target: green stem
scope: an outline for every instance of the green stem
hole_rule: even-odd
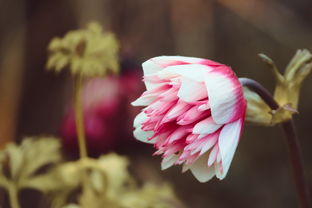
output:
[[[87,152],[85,135],[84,124],[83,112],[82,105],[81,92],[82,94],[82,77],[78,75],[79,76],[76,76],[74,81],[75,83],[75,90],[74,88],[75,94],[74,102],[75,108],[75,117],[77,133],[78,141],[79,146],[80,158],[86,158],[87,156]]]
[[[18,193],[16,187],[12,185],[11,184],[8,188],[8,193],[9,197],[10,205],[12,208],[20,208],[18,196]]]

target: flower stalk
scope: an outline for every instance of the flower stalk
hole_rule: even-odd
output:
[[[299,140],[296,134],[295,127],[293,120],[289,119],[290,120],[280,123],[285,133],[287,140],[289,151],[290,160],[291,162],[293,175],[297,191],[299,201],[302,208],[311,208],[310,192],[307,181],[305,179],[304,171],[304,167],[302,153],[300,146]],[[276,101],[268,91],[261,85],[257,82],[253,80],[246,78],[239,78],[242,85],[257,93],[263,100],[272,110],[272,114],[273,113],[280,108],[280,107]]]
[[[8,192],[9,197],[10,205],[12,208],[20,208],[18,196],[18,192],[16,187],[12,184],[11,183],[8,187],[8,190],[9,194]]]
[[[84,122],[83,113],[81,95],[83,82],[82,84],[82,76],[76,75],[78,76],[75,76],[74,84],[75,84],[74,90],[75,96],[74,95],[75,115],[76,126],[78,141],[80,157],[82,158],[86,158],[87,156],[86,140],[85,135]]]
[[[87,158],[87,153],[83,115],[81,95],[83,78],[103,77],[110,73],[117,74],[119,69],[118,58],[118,53],[119,47],[117,39],[113,33],[103,31],[102,27],[99,23],[93,22],[88,24],[86,28],[72,31],[70,31],[62,38],[56,37],[52,39],[48,46],[49,56],[47,64],[47,69],[59,72],[65,69],[69,70],[74,78],[75,90],[74,100],[75,110],[76,126],[79,146],[80,156],[82,158]]]
[[[290,158],[292,165],[293,176],[294,176],[297,189],[298,198],[300,199],[301,207],[304,208],[311,208],[310,191],[307,183],[304,176],[304,167],[302,153],[297,135],[295,130],[295,126],[293,121],[292,119],[290,120],[285,122],[281,124],[286,136],[287,140]]]

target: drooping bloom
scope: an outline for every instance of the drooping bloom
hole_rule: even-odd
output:
[[[159,56],[151,59],[143,63],[144,81],[147,89],[137,100],[132,103],[135,106],[147,106],[137,116],[134,121],[135,130],[134,135],[138,140],[149,143],[153,143],[156,150],[155,155],[162,155],[162,169],[166,169],[174,165],[183,165],[183,172],[190,169],[194,176],[201,182],[206,182],[216,175],[217,178],[222,179],[226,176],[236,149],[241,133],[243,126],[246,107],[246,102],[243,96],[242,88],[236,76],[230,67],[209,60],[197,58],[177,56]]]

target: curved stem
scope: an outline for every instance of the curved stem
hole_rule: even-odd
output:
[[[75,98],[74,102],[75,108],[75,117],[77,133],[79,147],[80,157],[83,158],[87,157],[87,152],[86,143],[84,126],[84,122],[83,113],[81,96],[82,86],[82,77],[78,75],[79,76],[76,76],[74,81],[75,83],[75,90],[74,88],[75,94]]]
[[[304,172],[303,158],[302,155],[298,137],[296,135],[294,123],[292,119],[281,124],[285,133],[287,140],[289,151],[290,158],[292,166],[292,170],[297,190],[297,194],[302,208],[311,208],[310,194],[308,184],[305,179]],[[257,93],[269,107],[273,110],[279,109],[279,106],[272,96],[262,85],[255,81],[247,78],[239,78],[242,85]]]
[[[298,198],[300,199],[301,205],[302,208],[310,208],[311,206],[310,193],[309,188],[304,176],[304,167],[302,153],[297,135],[295,130],[295,126],[293,121],[292,119],[290,120],[285,122],[281,124],[286,136],[287,140],[290,158],[292,165],[292,170],[296,185],[297,189]]]
[[[239,80],[242,85],[243,86],[247,87],[251,90],[257,93],[269,107],[273,110],[277,110],[279,107],[278,103],[275,101],[270,92],[259,83],[254,80],[247,78],[239,78]]]

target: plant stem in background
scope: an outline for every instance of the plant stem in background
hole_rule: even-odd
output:
[[[80,157],[82,158],[86,158],[87,156],[87,152],[85,135],[84,124],[83,112],[82,105],[81,92],[82,94],[82,78],[80,75],[76,75],[75,78],[74,82],[75,85],[74,90],[75,96],[74,100],[75,110],[75,117],[77,134],[79,147]]]
[[[14,185],[12,184],[8,186],[8,192],[10,204],[11,208],[20,208],[18,196],[18,191]]]
[[[297,135],[295,130],[295,126],[293,120],[289,120],[281,124],[286,136],[288,145],[290,158],[292,165],[293,176],[294,176],[297,189],[297,193],[301,203],[301,207],[304,208],[311,208],[310,192],[309,189],[307,182],[305,181],[304,172],[304,167],[302,153]]]
[[[289,153],[292,167],[293,171],[293,176],[295,181],[297,192],[298,197],[302,208],[311,208],[311,203],[308,184],[307,183],[304,176],[304,168],[302,155],[298,137],[297,136],[295,131],[295,127],[292,118],[288,121],[284,122],[281,124],[287,137],[287,141],[289,149]],[[255,81],[247,78],[239,78],[242,85],[257,93],[269,107],[273,110],[278,110],[279,106],[272,96],[262,85]]]

